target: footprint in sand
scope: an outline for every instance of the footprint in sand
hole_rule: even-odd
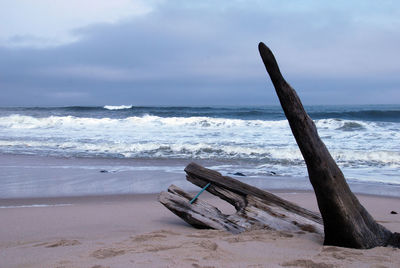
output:
[[[132,242],[143,242],[151,240],[155,240],[164,239],[168,236],[167,235],[161,234],[155,233],[157,234],[147,234],[139,235],[132,237]]]
[[[286,238],[290,238],[294,237],[294,235],[290,233],[286,232],[274,231],[265,232],[264,230],[254,230],[250,231],[247,231],[237,235],[232,235],[229,237],[223,238],[223,240],[229,243],[236,243],[252,241],[266,242],[267,241],[281,239]]]
[[[202,266],[198,264],[194,263],[193,262],[192,267],[197,268],[215,268],[215,266]]]
[[[103,259],[117,256],[122,255],[126,253],[125,250],[120,250],[112,248],[107,248],[105,249],[100,249],[93,252],[92,252],[91,256],[98,259]]]
[[[183,246],[181,245],[145,245],[143,249],[138,251],[139,253],[152,252],[157,252],[169,250],[181,248]]]
[[[357,249],[347,249],[331,246],[325,246],[322,251],[323,252],[328,252],[326,253],[335,252],[339,252],[349,256],[355,256],[364,255],[362,254],[364,253],[355,251]]]
[[[194,242],[194,244],[199,246],[205,249],[214,251],[217,250],[218,246],[217,244],[209,240],[203,240],[199,242]]]
[[[164,239],[171,235],[176,236],[181,234],[172,231],[166,230],[159,230],[161,231],[157,231],[146,234],[134,236],[132,238],[131,236],[132,242],[143,242],[151,240],[155,240]]]
[[[303,267],[310,268],[308,267],[317,268],[332,268],[336,267],[332,264],[325,263],[321,262],[315,262],[309,259],[297,259],[299,260],[295,260],[282,263],[281,266],[288,267]]]
[[[324,247],[320,255],[330,254],[333,258],[340,260],[349,259],[353,259],[359,256],[363,256],[363,254],[362,252],[358,252],[354,250],[349,249],[345,249],[331,246],[327,247]]]
[[[34,247],[44,246],[47,248],[53,248],[63,246],[69,246],[80,245],[81,243],[77,240],[72,240],[63,239],[53,242],[46,242],[38,244],[35,244]]]

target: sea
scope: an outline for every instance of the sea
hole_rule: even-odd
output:
[[[3,160],[0,164],[0,198],[45,196],[159,192],[173,182],[189,190],[197,189],[179,181],[185,181],[183,167],[192,161],[201,163],[222,173],[266,189],[277,188],[311,189],[307,176],[306,166],[280,106],[234,107],[143,107],[128,105],[95,107],[74,106],[70,107],[0,107],[0,155]],[[345,106],[305,106],[306,111],[315,122],[319,135],[343,172],[351,187],[360,192],[400,196],[400,105],[349,105]],[[56,171],[47,173],[46,169]]]

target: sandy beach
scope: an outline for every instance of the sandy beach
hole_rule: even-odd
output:
[[[304,232],[291,233],[266,230],[254,230],[235,235],[223,231],[194,229],[157,202],[157,193],[174,184],[190,192],[199,191],[197,187],[185,180],[184,167],[192,161],[234,177],[241,172],[236,178],[262,189],[267,189],[288,200],[314,211],[318,211],[316,200],[307,177],[285,172],[295,168],[295,163],[285,158],[265,165],[250,159],[224,159],[160,158],[98,157],[78,157],[74,154],[50,156],[36,155],[34,150],[30,156],[10,153],[0,155],[0,268],[27,267],[71,268],[76,267],[102,268],[129,267],[358,267],[400,267],[400,249],[378,247],[368,250],[361,250],[323,246],[323,236]],[[382,163],[372,159],[367,168],[361,166],[363,176],[358,179],[348,179],[349,186],[358,196],[361,202],[378,222],[394,232],[400,232],[400,214],[391,214],[392,210],[400,213],[400,187],[398,183],[396,164],[391,164],[384,170],[380,170]],[[233,207],[213,196],[205,193],[199,197],[215,205],[227,214],[235,212]],[[278,163],[284,163],[286,169],[277,169]],[[32,150],[28,143],[23,149]],[[374,180],[366,178],[372,175],[377,176]],[[386,181],[380,178],[387,174]],[[355,161],[365,164],[363,159]],[[371,167],[379,169],[378,174]],[[359,193],[377,194],[363,195]]]
[[[358,250],[321,245],[324,239],[316,234],[302,233],[289,233],[264,230],[250,231],[235,235],[223,231],[194,229],[161,205],[154,194],[143,195],[121,195],[55,198],[0,199],[0,267],[90,267],[94,268],[117,267],[400,267],[400,249],[380,247],[368,250]],[[400,199],[396,198],[359,195],[360,200],[378,222],[393,231],[400,232],[400,214],[391,214],[392,210],[399,212]],[[316,201],[313,192],[286,191],[274,192],[280,196],[312,210],[317,211]],[[216,205],[226,213],[234,212],[232,206],[206,193],[200,197]]]
[[[145,1],[139,0],[99,1],[0,1],[0,60],[0,268],[84,268],[175,267],[210,268],[215,267],[400,268],[400,1]],[[358,249],[324,245],[328,244],[370,249]],[[264,190],[281,197],[277,198],[259,190]]]

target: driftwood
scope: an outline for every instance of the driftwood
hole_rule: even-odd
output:
[[[239,233],[245,230],[254,229],[271,229],[281,231],[305,231],[323,234],[322,220],[321,216],[317,213],[310,211],[270,193],[244,183],[230,177],[224,176],[217,172],[203,167],[191,162],[185,169],[187,176],[187,180],[200,187],[203,187],[210,182],[210,186],[206,190],[212,194],[221,198],[234,206],[236,210],[236,214],[228,215],[224,214],[217,208],[200,199],[196,199],[191,205],[189,202],[194,196],[173,185],[168,188],[168,192],[162,192],[159,196],[159,201],[171,211],[196,228],[208,228],[224,230],[234,233]]]
[[[306,163],[310,180],[315,192],[317,198],[318,204],[324,223],[325,245],[330,245],[357,248],[370,248],[378,246],[391,246],[400,247],[400,234],[391,232],[381,225],[377,223],[362,205],[351,191],[341,171],[318,135],[315,125],[304,109],[302,104],[294,89],[286,82],[282,75],[272,52],[265,44],[259,43],[259,51],[265,66],[274,86],[282,107],[289,122],[293,134],[300,149]]]

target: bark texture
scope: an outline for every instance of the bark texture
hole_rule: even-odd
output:
[[[290,125],[293,134],[300,149],[306,163],[310,180],[315,192],[317,198],[319,209],[323,219],[325,239],[323,244],[354,248],[370,248],[378,246],[391,246],[400,247],[400,234],[391,232],[381,225],[377,223],[362,205],[351,191],[341,171],[318,135],[317,130],[313,121],[306,112],[296,92],[285,80],[282,75],[272,52],[265,44],[259,43],[259,51],[265,66],[274,86],[282,107]]]

